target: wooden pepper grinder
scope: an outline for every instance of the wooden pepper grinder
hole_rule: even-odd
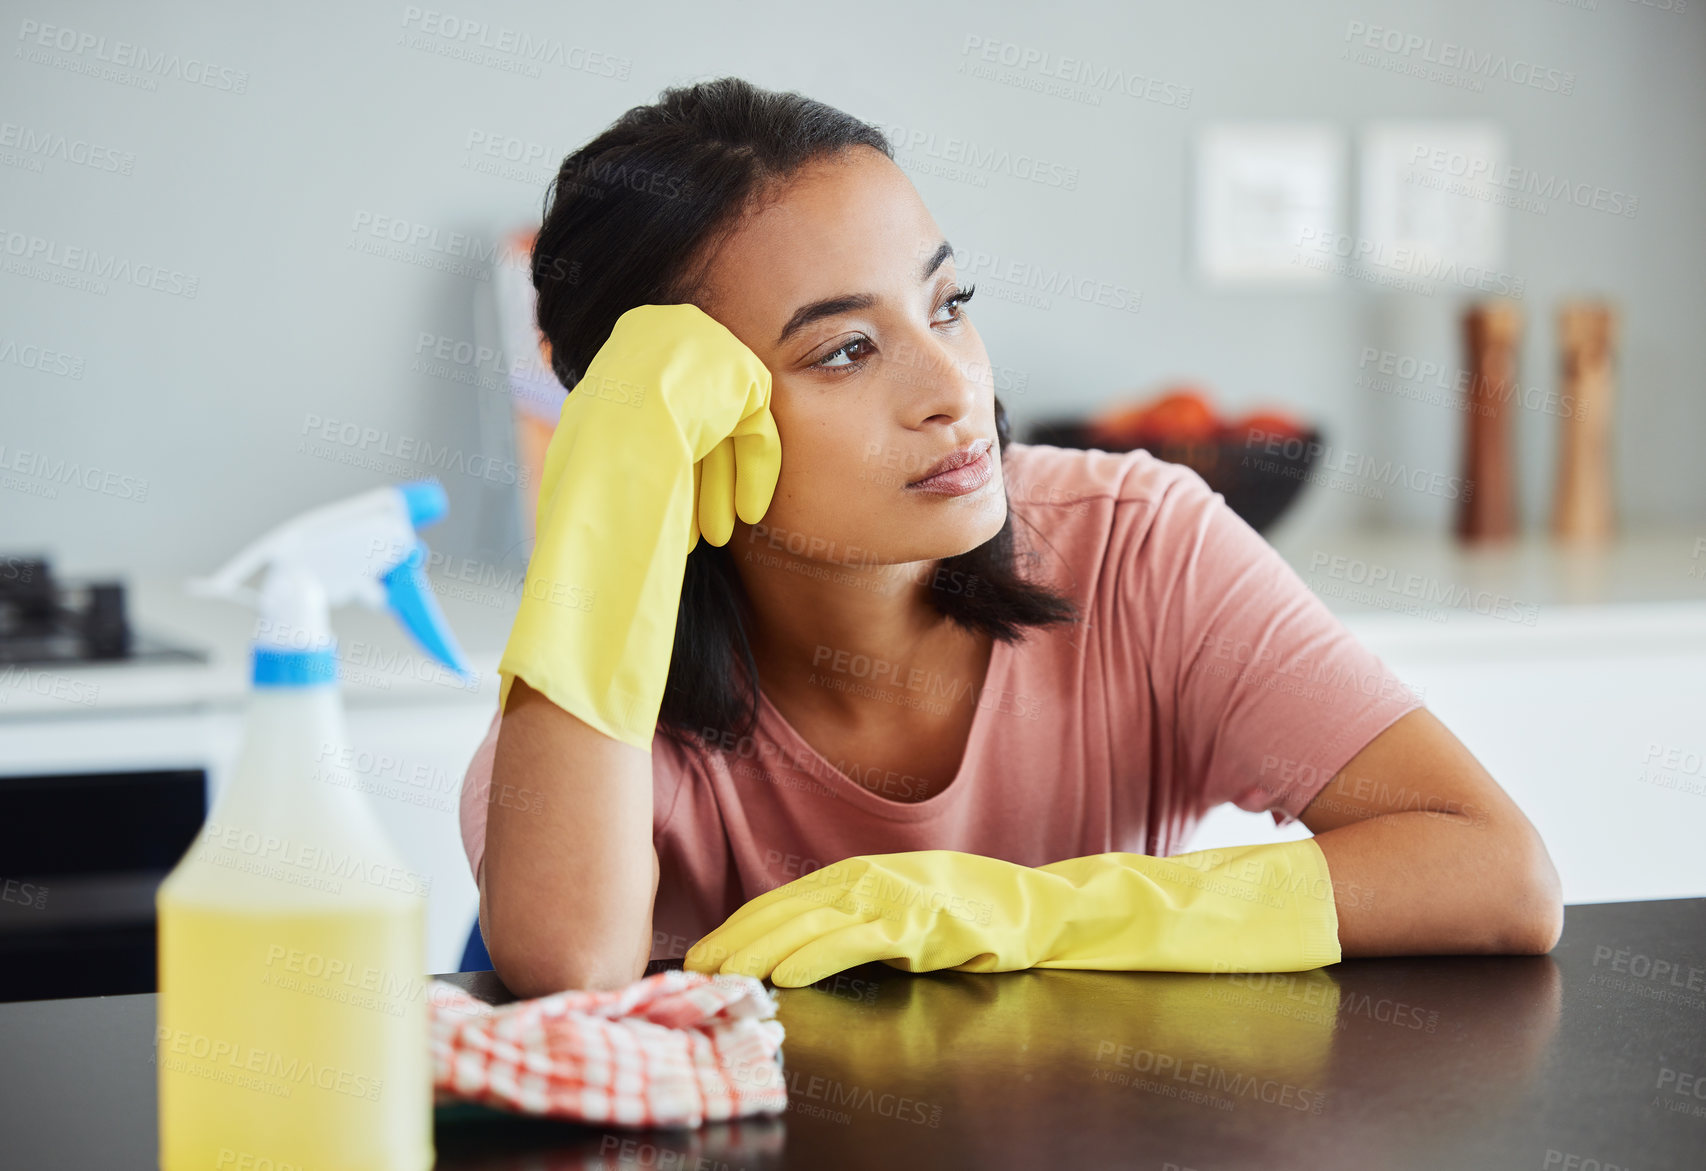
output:
[[[1560,444],[1552,526],[1555,539],[1570,542],[1600,542],[1612,537],[1615,527],[1610,452],[1614,392],[1613,363],[1618,321],[1612,309],[1602,302],[1584,301],[1564,304],[1558,315],[1563,389],[1559,404],[1568,403],[1571,409],[1560,421]]]
[[[1463,334],[1470,382],[1466,391],[1468,406],[1456,533],[1462,541],[1502,540],[1515,535],[1517,520],[1509,403],[1521,395],[1517,383],[1517,361],[1522,325],[1521,312],[1512,304],[1501,301],[1472,305],[1463,316]]]

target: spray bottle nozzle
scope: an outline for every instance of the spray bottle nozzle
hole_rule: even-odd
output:
[[[465,680],[474,680],[424,573],[427,551],[415,530],[440,520],[448,511],[447,495],[436,478],[377,489],[303,514],[279,526],[241,551],[211,577],[189,581],[190,592],[253,602],[260,611],[256,629],[255,683],[273,685],[308,685],[336,677],[329,609],[351,601],[387,606],[425,651]],[[263,566],[269,572],[259,593],[241,584]]]
[[[448,513],[448,498],[441,484],[435,478],[401,484],[398,488],[404,496],[412,526],[418,529],[434,523]]]

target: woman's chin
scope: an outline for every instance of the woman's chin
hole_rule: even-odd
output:
[[[985,505],[941,518],[940,527],[931,526],[932,545],[937,548],[926,556],[932,558],[942,558],[962,555],[976,549],[999,534],[1007,519],[1007,505],[1004,493],[995,493]]]

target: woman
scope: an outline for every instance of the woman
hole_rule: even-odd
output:
[[[648,958],[679,956],[749,900],[843,858],[896,851],[957,850],[1031,867],[1105,851],[1172,855],[1206,811],[1223,802],[1308,826],[1330,865],[1343,955],[1550,951],[1562,928],[1559,880],[1537,832],[1462,744],[1329,613],[1275,552],[1188,469],[1148,456],[1014,444],[948,243],[877,130],[823,104],[728,79],[664,92],[565,160],[534,249],[538,319],[559,376],[572,390],[624,313],[641,305],[695,305],[752,351],[771,375],[770,408],[785,456],[767,512],[737,521],[727,545],[698,540],[687,557],[668,681],[649,754],[578,719],[516,676],[466,776],[461,809],[464,840],[481,893],[481,925],[497,971],[517,995],[619,986],[640,976]]]

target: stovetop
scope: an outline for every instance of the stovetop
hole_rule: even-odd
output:
[[[57,579],[45,555],[0,555],[0,664],[96,665],[125,662],[206,662],[208,655],[200,650],[167,642],[136,632],[127,619],[125,586],[119,579]]]

